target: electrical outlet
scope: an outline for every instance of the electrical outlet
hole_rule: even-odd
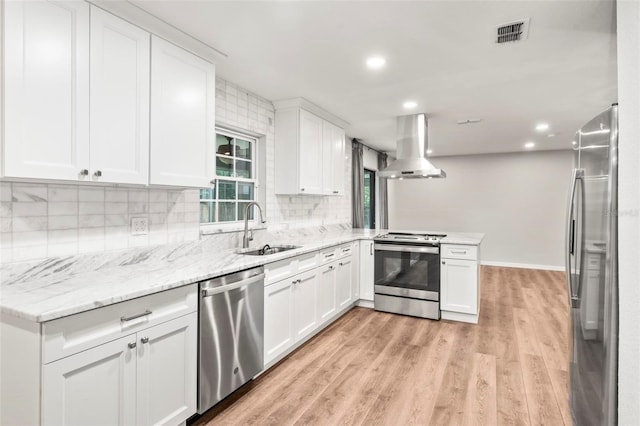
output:
[[[148,218],[144,217],[131,218],[131,235],[144,235],[148,234]]]

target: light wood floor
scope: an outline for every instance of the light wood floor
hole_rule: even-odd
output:
[[[489,425],[504,424],[571,425],[568,403],[568,347],[569,315],[563,273],[558,272],[492,267],[482,267],[481,317],[477,325],[445,321],[431,321],[355,308],[278,365],[196,421],[195,425],[242,424],[304,424],[315,425],[354,424]]]

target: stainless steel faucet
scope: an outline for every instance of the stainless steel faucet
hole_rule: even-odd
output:
[[[260,206],[257,202],[251,202],[246,205],[244,217],[244,227],[243,244],[243,248],[249,248],[249,242],[253,240],[253,236],[249,234],[248,226],[249,212],[250,208],[255,205],[259,209],[260,219],[261,223],[265,223],[263,216],[262,210]]]

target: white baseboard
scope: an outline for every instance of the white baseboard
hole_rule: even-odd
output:
[[[374,307],[374,302],[369,300],[363,299],[359,299],[357,303],[357,306],[362,307],[373,309]]]
[[[541,270],[560,271],[565,272],[565,266],[549,265],[528,264],[518,263],[503,262],[485,261],[481,261],[481,265],[515,268],[536,269]]]

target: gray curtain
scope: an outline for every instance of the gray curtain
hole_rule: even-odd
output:
[[[363,145],[354,138],[352,141],[352,228],[364,228],[364,178],[363,155]]]
[[[388,207],[387,184],[387,179],[383,178],[378,178],[379,206],[379,222],[377,227],[381,229],[388,229]],[[388,158],[387,154],[378,152],[378,170],[382,170],[387,167],[388,163]]]

